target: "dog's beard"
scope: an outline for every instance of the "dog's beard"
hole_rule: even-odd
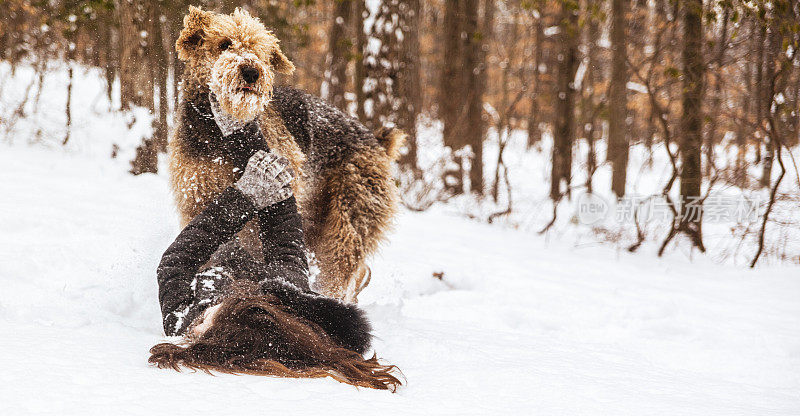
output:
[[[239,55],[231,52],[224,52],[217,60],[212,68],[209,88],[216,96],[221,109],[230,116],[243,122],[249,122],[261,113],[272,98],[272,87],[274,80],[274,74],[259,61],[254,54]],[[240,76],[240,67],[246,64],[259,69],[259,80],[252,84],[245,83]]]
[[[212,112],[214,118],[224,137],[227,137],[235,132],[244,128],[247,122],[238,120],[224,111],[223,111],[217,98],[213,92],[209,92],[209,99]]]

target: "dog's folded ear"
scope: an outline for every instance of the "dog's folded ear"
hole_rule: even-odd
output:
[[[209,25],[211,21],[212,13],[205,11],[198,7],[190,6],[189,12],[184,18],[184,27],[179,36],[176,42],[176,48],[179,59],[185,61],[189,60],[194,51],[203,43],[205,35],[205,30]]]
[[[294,64],[286,57],[280,49],[278,49],[271,55],[270,63],[276,71],[283,74],[290,75],[294,72],[295,68]]]

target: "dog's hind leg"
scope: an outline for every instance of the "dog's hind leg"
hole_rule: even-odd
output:
[[[348,290],[349,286],[355,286],[351,283],[358,270],[362,269],[365,255],[361,237],[355,230],[341,211],[334,209],[330,213],[323,228],[323,235],[319,236],[320,240],[315,246],[315,254],[319,264],[320,272],[315,282],[315,290],[327,296],[344,300],[353,303],[357,294],[352,290]]]
[[[351,302],[355,301],[357,294],[369,283],[370,272],[365,260],[377,250],[379,244],[389,227],[396,210],[396,188],[390,172],[390,160],[381,150],[363,149],[343,164],[326,172],[318,201],[325,201],[318,214],[322,220],[310,235],[305,235],[319,262],[320,272],[314,287],[323,294]]]

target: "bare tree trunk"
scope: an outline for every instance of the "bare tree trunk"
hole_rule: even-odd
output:
[[[167,8],[165,11],[168,17],[167,35],[169,36],[169,40],[167,44],[169,52],[170,62],[170,67],[173,78],[171,83],[173,108],[178,108],[181,94],[181,85],[180,81],[182,77],[185,67],[182,61],[178,59],[177,54],[174,48],[175,42],[182,28],[182,18],[184,10],[176,8]]]
[[[778,166],[777,176],[770,188],[768,203],[761,219],[761,224],[758,234],[757,250],[750,264],[751,268],[755,267],[765,248],[765,236],[771,213],[778,198],[777,194],[787,170],[782,155],[783,148],[787,148],[797,140],[795,127],[797,123],[797,100],[789,98],[793,95],[790,91],[792,74],[796,69],[797,52],[800,47],[800,37],[796,30],[786,30],[787,27],[795,27],[800,18],[800,8],[796,2],[783,1],[763,6],[765,14],[761,16],[769,25],[769,33],[767,51],[769,57],[766,61],[767,65],[765,72],[769,74],[764,81],[767,87],[764,96],[769,98],[765,103],[766,124],[764,126]]]
[[[132,81],[133,77],[135,58],[135,52],[138,46],[137,32],[134,17],[133,5],[130,0],[118,0],[116,10],[118,16],[119,28],[119,73],[120,87],[121,109],[127,110],[135,100],[136,95]]]
[[[629,0],[612,0],[611,23],[611,37],[612,59],[611,76],[609,88],[609,132],[608,155],[612,168],[612,178],[611,189],[619,197],[625,196],[626,182],[629,146],[625,123],[627,115],[627,96],[626,85],[628,80],[626,58],[626,35],[625,31],[627,23],[626,15],[629,4]]]
[[[789,143],[784,142],[783,144],[787,146],[796,146],[800,140],[800,114],[796,114],[792,117],[792,121],[788,127],[790,131],[788,137]],[[793,98],[792,99],[790,108],[800,108],[800,76],[796,76],[795,81]]]
[[[420,31],[421,7],[420,0],[406,0],[400,2],[400,13],[405,17],[402,21],[404,38],[402,44],[400,83],[399,94],[403,98],[405,106],[401,111],[397,125],[409,135],[406,144],[407,151],[400,159],[400,164],[413,170],[417,170],[417,119],[422,107],[422,92],[420,58]]]
[[[366,96],[364,89],[364,84],[366,76],[364,58],[366,43],[366,35],[364,26],[364,22],[368,13],[366,7],[365,0],[355,0],[355,6],[353,9],[353,23],[356,40],[356,52],[357,56],[354,73],[354,88],[356,97],[357,113],[358,119],[364,122],[366,118],[365,106]]]
[[[703,35],[702,26],[702,0],[685,0],[683,20],[683,82],[682,115],[680,123],[682,137],[678,144],[681,158],[680,181],[680,194],[682,199],[681,212],[681,223],[679,229],[691,237],[694,244],[703,252],[702,235],[702,203],[701,196],[702,174],[701,166],[702,128],[703,115],[702,110],[704,65],[702,50]]]
[[[126,69],[120,73],[128,75],[124,79],[121,75],[121,86],[125,80],[128,84],[127,102],[123,100],[123,108],[128,108],[132,105],[146,107],[151,115],[155,114],[155,99],[157,71],[156,66],[160,63],[152,61],[159,58],[153,55],[154,42],[161,37],[156,37],[157,10],[158,6],[154,0],[137,0],[126,5],[131,7],[128,15],[132,20],[133,30],[124,27],[121,31],[127,35],[121,40],[125,42],[133,42],[134,46],[131,50],[130,61],[122,61],[121,66]],[[153,123],[154,131],[153,136],[144,138],[141,145],[136,149],[136,154],[131,163],[131,173],[135,175],[146,173],[156,173],[158,169],[158,158],[160,129],[157,118]],[[127,3],[127,0],[120,0],[120,4]],[[121,21],[122,26],[128,23]]]
[[[148,45],[153,41],[148,24],[150,4],[144,0],[117,0],[117,10],[120,27],[120,86],[123,109],[128,109],[133,105],[145,107],[150,109],[154,109],[153,82],[149,72],[150,58],[148,54]]]
[[[599,24],[595,7],[600,7],[591,0],[585,0],[583,6],[587,21],[585,25],[584,39],[583,43],[586,47],[586,70],[581,87],[581,120],[580,124],[581,128],[580,135],[586,138],[587,148],[587,156],[586,165],[587,175],[586,186],[588,194],[593,192],[593,175],[597,168],[595,148],[596,134],[602,131],[602,126],[598,125],[598,111],[601,105],[596,102],[596,85],[600,83],[601,71],[595,70],[598,66],[597,55],[598,48],[596,42],[600,35]]]
[[[68,72],[67,100],[65,109],[66,115],[66,130],[65,137],[61,145],[66,145],[69,141],[71,137],[72,118],[71,113],[72,92],[74,76],[73,78],[73,66],[72,57],[73,53],[71,49],[67,54],[68,58],[67,60]]]
[[[104,25],[101,29],[103,37],[104,46],[102,49],[105,64],[104,71],[106,86],[107,98],[111,104],[113,101],[113,86],[117,73],[117,65],[118,59],[116,56],[119,52],[116,38],[115,29],[110,25]]]
[[[462,83],[462,77],[460,59],[462,55],[461,38],[462,26],[461,21],[464,0],[450,0],[445,2],[443,29],[443,54],[438,105],[439,103],[439,116],[443,123],[443,137],[444,145],[456,150],[463,146],[464,140],[461,136],[462,129],[460,125],[461,121],[459,115],[465,96],[461,87]]]
[[[168,99],[167,95],[168,81],[168,54],[165,48],[163,25],[161,21],[162,13],[155,2],[153,9],[152,32],[153,36],[153,40],[151,44],[152,54],[155,61],[151,67],[155,70],[154,82],[158,89],[158,116],[154,135],[159,152],[165,152],[168,140]]]
[[[482,196],[484,188],[483,167],[483,139],[485,135],[486,125],[483,116],[483,97],[487,82],[486,65],[486,55],[483,47],[491,37],[494,19],[494,0],[484,0],[484,20],[480,26],[478,11],[478,0],[465,0],[465,13],[464,28],[465,36],[463,68],[466,77],[464,88],[467,92],[466,115],[464,136],[465,144],[471,147],[473,154],[469,175],[472,192]]]
[[[736,139],[737,147],[737,154],[734,172],[736,186],[743,188],[747,185],[747,169],[745,159],[747,151],[748,139],[752,133],[752,129],[749,124],[752,120],[751,115],[751,102],[754,94],[753,69],[753,63],[748,60],[744,63],[744,77],[746,88],[746,93],[742,97],[742,119],[737,127]],[[757,24],[752,18],[749,22],[750,27],[749,32],[751,39],[756,40]]]
[[[410,135],[407,145],[408,152],[401,158],[401,163],[412,169],[416,169],[416,122],[419,111],[420,101],[419,41],[418,26],[419,4],[418,0],[383,0],[378,3],[372,26],[369,31],[376,47],[371,48],[365,55],[366,84],[365,89],[366,102],[371,104],[371,110],[366,116],[365,120],[370,127],[375,129],[381,126],[397,126]]]
[[[754,125],[758,140],[756,144],[756,158],[755,163],[761,163],[762,156],[761,147],[762,144],[760,140],[765,136],[760,129],[765,115],[764,111],[766,103],[764,101],[765,82],[764,77],[765,43],[766,29],[758,22],[758,30],[755,37],[756,41],[755,49],[757,54],[756,81],[755,91],[756,89],[755,103],[756,107]]]
[[[514,56],[518,53],[516,46],[519,42],[519,27],[520,13],[514,13],[513,21],[510,24],[511,28],[505,31],[505,36],[498,36],[498,43],[504,44],[504,63],[502,66],[500,87],[501,91],[501,95],[495,127],[498,145],[498,153],[491,190],[491,195],[494,202],[498,202],[500,182],[501,175],[500,174],[501,170],[506,168],[503,157],[504,150],[511,132],[510,120],[515,104],[520,100],[515,100],[513,104],[510,101],[509,81],[512,69],[511,63]],[[517,95],[521,98],[524,92],[523,90]]]
[[[766,42],[763,75],[763,83],[768,85],[776,74],[775,62],[781,49],[783,39],[778,28],[770,27],[766,37]],[[776,151],[775,141],[772,135],[772,131],[764,136],[765,144],[765,151],[763,157],[762,174],[760,180],[760,187],[769,187],[772,181],[772,171],[774,159]],[[763,90],[760,90],[762,99],[762,114],[766,116],[772,111],[771,106],[773,100],[768,87]]]
[[[541,131],[539,127],[540,120],[539,113],[539,95],[542,90],[540,86],[540,73],[539,68],[542,63],[542,48],[544,43],[543,22],[543,8],[539,12],[539,16],[535,21],[533,30],[534,34],[534,49],[532,83],[530,102],[530,107],[528,119],[528,147],[532,147],[533,145],[541,140]]]
[[[329,34],[329,38],[326,80],[327,91],[323,94],[330,104],[343,111],[347,112],[347,103],[345,97],[347,82],[347,68],[352,52],[353,44],[347,30],[353,15],[352,10],[353,0],[335,0],[334,9]]]
[[[712,97],[710,121],[706,134],[706,157],[705,176],[711,177],[711,170],[714,163],[714,147],[719,138],[717,132],[722,96],[722,70],[724,63],[725,52],[727,48],[728,26],[730,8],[724,7],[722,18],[722,25],[717,43],[717,49],[715,58],[716,74]]]
[[[577,4],[570,2],[561,2],[560,27],[561,58],[558,65],[556,93],[554,139],[552,155],[551,184],[550,196],[555,201],[559,200],[563,194],[569,195],[569,185],[571,176],[572,150],[575,128],[575,87],[573,82],[578,65],[577,54],[579,35]],[[562,183],[564,187],[562,192]]]

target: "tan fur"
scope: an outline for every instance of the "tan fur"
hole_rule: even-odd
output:
[[[258,20],[242,9],[236,9],[230,16],[205,11],[192,5],[184,19],[184,27],[175,43],[179,58],[186,63],[185,76],[191,78],[184,85],[188,94],[199,85],[208,85],[217,97],[223,110],[227,113],[241,120],[249,121],[258,115],[261,128],[269,147],[279,154],[288,158],[297,176],[292,185],[296,194],[302,194],[302,168],[305,157],[274,110],[264,108],[271,98],[275,75],[272,70],[289,75],[294,71],[294,66],[280,49],[278,39]],[[233,166],[218,159],[192,156],[176,136],[170,140],[170,165],[172,189],[184,226],[205,207],[208,202],[237,179],[237,175],[233,171]],[[260,76],[249,104],[236,103],[231,98],[241,85],[238,76],[238,66],[244,62],[259,69]],[[260,249],[256,221],[251,221],[238,236],[243,244],[253,255]],[[219,51],[219,45],[223,42],[230,42],[230,47],[225,51]]]
[[[186,62],[187,71],[200,85],[208,85],[217,96],[221,106],[227,113],[243,121],[249,121],[262,111],[271,98],[275,75],[274,72],[289,74],[294,72],[295,67],[282,52],[279,46],[279,40],[256,18],[243,9],[238,8],[230,15],[218,14],[204,11],[191,5],[189,13],[184,19],[184,27],[176,42],[176,48],[180,59]],[[240,90],[243,85],[238,76],[238,68],[244,61],[258,69],[260,76],[254,87],[254,92],[244,92]],[[227,50],[222,51],[219,46],[224,43],[230,44]]]
[[[295,177],[292,184],[295,195],[301,200],[303,195],[304,185],[303,166],[305,162],[306,158],[298,145],[283,123],[278,113],[272,108],[269,105],[264,112],[259,116],[259,123],[263,134],[269,148],[288,159],[291,167],[295,173]]]
[[[209,200],[209,196],[217,195],[235,181],[234,169],[232,165],[219,158],[214,159],[202,156],[198,157],[189,156],[183,147],[183,143],[179,140],[170,140],[168,148],[170,163],[170,175],[172,191],[179,211],[182,216],[182,226],[186,225],[192,218],[201,212]]]
[[[238,179],[233,166],[219,158],[191,156],[182,141],[173,136],[169,143],[168,150],[170,165],[170,179],[173,195],[181,217],[181,227],[185,227],[215,197]],[[305,156],[281,121],[279,115],[269,107],[259,118],[262,133],[271,151],[288,158],[291,168],[297,173],[291,185],[299,200],[302,200],[303,190],[303,167]],[[253,220],[248,223],[238,235],[241,244],[253,255],[258,255],[261,245],[258,236],[257,221]]]
[[[388,156],[391,160],[396,160],[400,155],[400,148],[404,145],[408,135],[402,130],[394,128],[387,128],[385,127],[376,133],[376,138],[385,149]]]
[[[377,250],[379,243],[390,226],[397,207],[397,190],[391,174],[391,165],[397,157],[406,135],[399,130],[388,129],[375,136],[382,147],[360,146],[334,167],[315,172],[313,178],[303,174],[306,158],[276,111],[268,105],[264,108],[259,106],[271,98],[275,72],[291,73],[295,68],[280,50],[278,41],[257,19],[238,9],[231,15],[219,15],[192,7],[184,20],[185,27],[176,43],[179,57],[186,62],[185,94],[206,85],[216,94],[224,111],[242,120],[250,120],[256,112],[266,141],[271,150],[289,159],[292,169],[297,173],[293,185],[303,219],[304,232],[310,249],[315,253],[321,272],[317,279],[315,289],[326,295],[353,302],[358,290],[368,282],[370,272],[364,261]],[[178,209],[184,226],[222,191],[236,180],[237,176],[230,164],[209,157],[192,155],[176,134],[171,140],[169,148],[171,183]],[[243,61],[257,68],[261,74],[255,93],[260,97],[251,104],[236,103],[227,96],[238,91],[239,78],[232,75]],[[254,255],[260,250],[255,222],[250,222],[239,236],[244,246]],[[218,50],[222,41],[231,41],[230,53]]]
[[[368,256],[375,252],[382,237],[391,227],[391,221],[396,212],[397,190],[390,173],[392,159],[379,150],[371,149],[354,155],[338,170],[329,172],[325,182],[316,193],[326,199],[317,202],[317,206],[326,212],[323,223],[306,233],[307,241],[318,259],[321,273],[316,282],[317,289],[327,295],[354,302],[356,293],[347,292],[349,287],[360,286],[352,280],[363,279],[368,270],[364,262]],[[371,185],[368,190],[365,186],[367,182]],[[308,199],[307,207],[313,202]]]

